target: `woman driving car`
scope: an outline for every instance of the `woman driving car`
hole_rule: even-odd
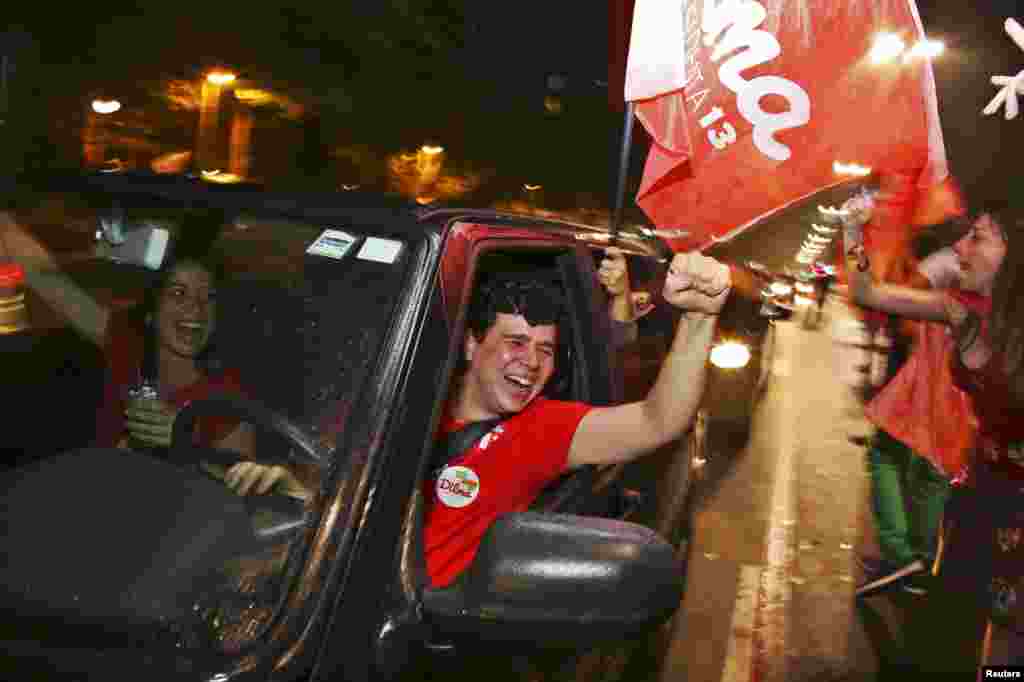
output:
[[[123,311],[109,310],[63,272],[53,254],[9,213],[0,213],[0,253],[24,267],[26,284],[84,338],[102,348],[106,364],[103,398],[97,414],[95,444],[100,447],[165,448],[170,445],[174,422],[181,409],[190,402],[220,392],[245,393],[239,372],[223,364],[212,341],[217,322],[217,288],[222,279],[222,268],[206,244],[178,243],[172,261],[163,264],[139,306]],[[220,476],[237,494],[264,493],[274,490],[303,491],[303,486],[287,468],[242,461],[222,472],[205,465],[209,473]],[[253,457],[253,434],[249,425],[221,418],[200,418],[197,423],[196,440],[198,445],[236,451],[243,460]],[[156,395],[146,398],[130,397],[130,391],[145,379],[155,384]],[[182,224],[181,234],[216,235],[209,224]],[[192,216],[185,223],[208,220]]]

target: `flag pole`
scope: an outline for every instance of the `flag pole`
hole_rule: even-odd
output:
[[[630,155],[634,113],[634,103],[630,101],[626,103],[623,133],[621,147],[614,208],[611,225],[611,239],[613,243],[617,239],[621,224],[626,188]]]

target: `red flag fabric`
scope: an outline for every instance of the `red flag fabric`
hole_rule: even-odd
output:
[[[948,175],[931,66],[925,58],[910,56],[909,48],[923,37],[923,29],[913,0],[705,0],[692,0],[672,9],[685,26],[685,44],[664,46],[685,60],[686,84],[684,88],[636,102],[637,115],[653,139],[636,201],[658,227],[688,230],[690,235],[671,244],[678,250],[701,248],[742,231],[760,219],[831,186],[851,180],[835,172],[834,163],[854,164],[909,178],[914,187],[929,187]],[[901,42],[907,49],[886,59],[873,59],[872,50],[882,32],[890,34],[889,45]],[[630,45],[645,39],[634,31]],[[627,84],[626,91],[639,92],[641,88]]]

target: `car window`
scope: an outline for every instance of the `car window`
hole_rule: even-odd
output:
[[[212,337],[223,366],[236,370],[247,396],[310,432],[333,458],[346,458],[345,435],[364,388],[375,384],[373,374],[404,285],[409,245],[400,239],[374,236],[331,220],[316,223],[247,211],[236,215],[125,200],[125,209],[135,222],[155,222],[172,232],[173,247],[203,245],[222,260],[225,275],[216,292],[216,325]],[[162,614],[153,626],[160,637],[175,636],[183,647],[232,652],[263,635],[305,554],[301,521],[312,507],[319,482],[299,466],[295,472],[306,488],[277,487],[270,494],[241,497],[222,484],[225,467],[173,460],[170,464],[188,470],[188,499],[172,499],[159,477],[150,477],[144,485],[158,485],[152,496],[154,508],[136,508],[136,518],[153,520],[145,535],[159,545],[152,555],[173,562],[189,555],[189,569],[149,567],[138,589],[139,600],[161,601],[168,594],[191,600],[190,607]],[[141,300],[152,275],[115,264],[84,261],[68,267],[77,280],[104,304],[127,308]],[[41,210],[30,216],[37,228],[54,225],[49,241],[57,245],[67,232],[87,247],[95,237],[97,207],[79,203],[72,230],[56,208],[51,222]],[[256,456],[266,453],[287,456],[289,446],[283,438],[256,429]],[[132,466],[158,454],[123,453],[136,457]],[[199,520],[194,533],[187,531],[189,520]],[[187,538],[187,547],[165,546]],[[188,514],[169,513],[181,506]],[[139,470],[135,482],[149,474]]]

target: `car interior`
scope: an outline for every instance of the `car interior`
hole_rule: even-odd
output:
[[[178,464],[116,450],[89,449],[104,379],[103,353],[57,321],[41,325],[19,339],[22,361],[9,389],[23,391],[15,409],[25,413],[15,424],[39,424],[38,414],[53,414],[63,428],[33,433],[7,427],[3,444],[18,456],[7,459],[1,485],[9,509],[36,509],[40,500],[61,500],[33,523],[3,523],[6,550],[29,544],[36,549],[3,568],[4,603],[16,605],[26,629],[33,622],[49,637],[80,638],[81,630],[150,634],[154,637],[174,640],[174,623],[206,616],[181,610],[203,590],[223,592],[224,567],[231,580],[263,585],[263,596],[233,588],[233,600],[247,599],[238,612],[251,611],[258,600],[271,611],[282,592],[279,584],[294,567],[291,556],[307,520],[303,501],[277,494],[240,497],[226,493],[223,483],[199,472],[177,476]],[[376,280],[393,293],[400,269],[358,259],[343,263],[285,253],[275,244],[270,245],[282,267],[302,263],[302,278],[261,258],[261,272],[254,272],[243,243],[228,266],[228,278],[218,292],[218,322],[214,338],[224,356],[239,368],[254,401],[301,424],[338,412],[338,404],[359,393],[382,338],[378,331],[391,314],[394,296],[367,294],[357,308],[361,326],[336,311],[338,297],[359,289],[373,293]],[[255,428],[257,458],[264,452],[282,457],[289,447],[281,436]],[[252,219],[239,229],[237,242],[258,242],[260,229],[272,232],[281,226]],[[289,234],[301,233],[287,249],[304,249],[322,228],[314,225],[290,225]],[[64,541],[37,543],[39,528],[64,527],[74,536]],[[60,568],[68,557],[105,557],[102,570],[85,560],[71,576]],[[100,275],[127,268],[107,263],[77,279],[87,287]],[[138,282],[124,280],[125,289],[99,293],[101,297],[125,299],[140,290]],[[79,527],[88,518],[115,520],[111,529]],[[68,509],[89,507],[90,513],[66,519]],[[217,509],[220,523],[211,525],[203,510]],[[41,302],[32,301],[38,319],[48,313]],[[4,632],[5,639],[24,639],[24,634]],[[119,546],[127,535],[135,549]],[[117,485],[101,472],[116,472]],[[98,493],[114,485],[118,494]]]

